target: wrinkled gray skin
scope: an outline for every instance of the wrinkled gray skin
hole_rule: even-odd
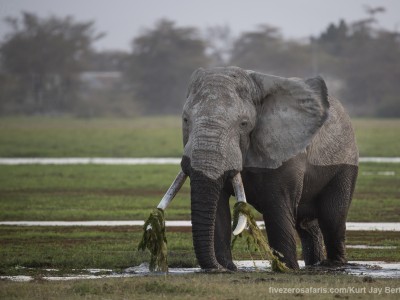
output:
[[[345,262],[345,223],[358,171],[358,152],[350,119],[337,99],[328,97],[325,82],[319,77],[306,80],[295,78],[284,78],[248,71],[235,67],[207,69],[198,69],[193,73],[183,111],[183,131],[184,153],[181,164],[183,172],[190,176],[193,243],[197,259],[202,269],[226,269],[235,270],[230,249],[231,233],[231,216],[229,206],[229,197],[234,194],[230,180],[237,172],[241,173],[248,202],[263,214],[270,246],[283,255],[282,261],[290,268],[297,269],[295,234],[297,230],[302,242],[303,254],[306,264],[310,265],[325,261],[340,263]]]

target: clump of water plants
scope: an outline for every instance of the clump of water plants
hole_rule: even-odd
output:
[[[145,222],[143,228],[143,235],[141,240],[138,246],[138,250],[144,251],[147,249],[151,252],[151,257],[149,267],[150,271],[157,271],[168,272],[167,251],[167,241],[165,231],[165,221],[164,212],[162,209],[156,208],[151,213],[147,220]]]
[[[276,272],[285,272],[289,270],[285,264],[281,262],[270,247],[264,235],[260,229],[257,225],[249,206],[246,202],[237,202],[234,207],[233,218],[233,228],[236,228],[238,221],[240,213],[247,218],[248,228],[238,235],[233,238],[231,247],[233,248],[238,237],[245,238],[246,247],[249,252],[254,251],[258,251],[261,255],[265,255],[266,259],[270,260],[272,270]],[[278,256],[282,254],[277,253]]]

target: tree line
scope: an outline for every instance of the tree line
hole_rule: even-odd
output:
[[[0,115],[27,114],[70,114],[89,117],[106,115],[129,116],[143,114],[180,114],[185,98],[186,88],[191,74],[196,68],[232,65],[285,77],[310,77],[321,74],[325,79],[331,95],[340,98],[352,116],[400,117],[400,35],[397,31],[380,28],[375,15],[384,12],[383,8],[369,9],[366,18],[349,24],[343,20],[330,24],[318,35],[305,40],[286,39],[278,28],[270,25],[263,25],[234,37],[228,26],[215,26],[202,31],[194,27],[180,27],[170,20],[162,19],[133,39],[131,51],[95,51],[92,44],[104,35],[96,31],[94,22],[78,22],[70,17],[62,18],[55,17],[41,18],[31,13],[24,13],[19,17],[10,17],[5,20],[11,31],[0,43]]]

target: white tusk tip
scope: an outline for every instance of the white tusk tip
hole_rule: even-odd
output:
[[[240,214],[239,216],[237,225],[233,233],[234,236],[238,235],[243,232],[247,225],[247,219],[244,215]]]

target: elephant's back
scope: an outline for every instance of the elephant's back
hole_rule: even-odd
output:
[[[307,148],[307,159],[310,164],[320,166],[325,166],[345,164],[350,165],[358,165],[358,150],[353,128],[349,116],[339,101],[332,97],[328,98],[330,105],[328,118],[313,139],[311,143]]]

